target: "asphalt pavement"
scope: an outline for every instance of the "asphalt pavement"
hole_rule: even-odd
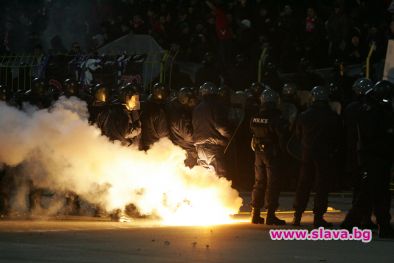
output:
[[[249,223],[249,216],[246,204],[242,212],[234,217],[234,223],[224,225],[184,227],[180,226],[162,226],[158,221],[144,220],[133,220],[127,223],[113,222],[106,218],[60,216],[45,218],[9,218],[0,220],[0,262],[137,262],[380,262],[394,262],[394,240],[379,239],[374,232],[372,242],[350,241],[276,241],[270,239],[269,230],[278,228],[265,225],[253,225]],[[345,195],[330,196],[330,210],[325,217],[338,228],[352,199]],[[291,206],[292,200],[292,195],[283,195],[281,199],[281,210],[277,215],[290,223],[292,216]],[[300,229],[312,229],[312,213],[308,210],[303,217],[303,225]],[[280,229],[293,229],[290,225]],[[247,203],[247,194],[243,197]]]

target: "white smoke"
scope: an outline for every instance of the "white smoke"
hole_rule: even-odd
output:
[[[100,134],[99,129],[88,124],[86,104],[75,98],[68,99],[61,97],[50,110],[21,111],[0,101],[0,164],[11,166],[23,165],[24,176],[30,177],[36,186],[48,188],[54,191],[71,191],[75,192],[90,202],[100,204],[108,210],[122,209],[128,204],[133,203],[141,214],[157,216],[167,223],[176,224],[192,223],[193,218],[196,223],[220,221],[232,214],[237,213],[242,201],[237,192],[231,188],[231,183],[224,178],[219,178],[211,172],[201,167],[190,169],[184,166],[185,152],[167,139],[160,140],[146,153],[131,147],[123,147],[118,142],[113,143]],[[205,216],[208,212],[210,217]]]

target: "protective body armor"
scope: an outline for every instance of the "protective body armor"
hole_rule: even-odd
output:
[[[265,151],[273,150],[274,146],[278,144],[278,138],[276,133],[275,128],[280,117],[279,112],[274,110],[267,111],[263,110],[258,114],[251,118],[250,127],[253,134],[252,144],[252,148],[256,151],[267,152]]]

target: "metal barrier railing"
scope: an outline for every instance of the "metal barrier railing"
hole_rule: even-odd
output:
[[[342,62],[339,66],[340,77],[344,77],[345,75],[352,76],[356,76],[365,75],[365,77],[371,79],[376,78],[380,78],[379,72],[371,72],[376,70],[375,67],[381,63],[376,61],[375,64],[371,65],[371,58],[373,54],[376,49],[376,44],[372,43],[365,61],[365,63],[359,64],[346,65],[346,67]],[[257,77],[257,81],[261,83],[262,81],[262,76],[264,72],[264,67],[267,63],[268,53],[268,49],[265,47],[263,47],[258,62]],[[327,68],[322,68],[311,70],[314,72],[324,77],[327,77],[327,72],[332,72],[332,66]],[[292,76],[296,73],[285,73],[279,75],[285,79],[290,77],[288,76]]]
[[[31,81],[34,69],[37,68],[38,63],[37,57],[26,54],[23,55],[13,56],[0,56],[0,84],[4,85],[8,87],[12,90],[16,90],[20,87],[31,87]]]
[[[106,75],[111,81],[113,85],[118,85],[122,81],[141,81],[144,90],[149,90],[153,82],[160,81],[164,83],[168,80],[173,61],[171,52],[165,51],[163,53],[151,54],[141,54],[140,56],[144,57],[143,61],[137,60],[133,60],[137,55],[129,56],[125,54],[98,56],[94,57],[87,54],[72,55],[68,54],[62,54],[47,56],[43,55],[39,56],[35,56],[30,54],[6,55],[0,55],[0,84],[5,86],[12,91],[30,89],[32,79],[36,77],[49,81],[54,78],[61,83],[66,78],[71,78],[85,83],[87,73],[95,73],[89,67],[88,62],[89,59],[97,59],[97,65],[100,65]],[[121,58],[122,56],[126,57],[122,62]]]
[[[370,78],[370,61],[373,53],[376,49],[376,45],[373,41],[372,44],[368,53],[368,55],[366,59],[366,66],[365,68],[366,72],[365,74],[366,78]]]
[[[265,46],[262,50],[258,63],[258,65],[257,80],[260,84],[262,80],[263,66],[264,65],[266,64],[266,61],[268,57],[268,48],[266,47]]]

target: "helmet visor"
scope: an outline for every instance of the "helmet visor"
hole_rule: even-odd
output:
[[[133,95],[131,96],[126,96],[125,100],[125,104],[128,110],[139,110],[140,108],[140,104],[139,95]]]

